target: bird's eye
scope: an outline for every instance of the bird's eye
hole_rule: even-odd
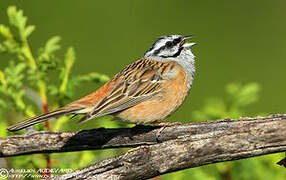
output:
[[[166,46],[169,47],[173,46],[172,45],[172,43],[173,42],[170,41],[166,42]]]
[[[174,44],[176,44],[180,42],[181,42],[181,38],[178,38],[174,40]]]

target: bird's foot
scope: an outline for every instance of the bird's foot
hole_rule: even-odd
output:
[[[157,141],[160,142],[160,139],[159,138],[163,130],[167,127],[175,126],[178,125],[182,125],[182,123],[180,122],[153,122],[150,124],[155,124],[161,126],[161,128],[157,131],[156,136]]]

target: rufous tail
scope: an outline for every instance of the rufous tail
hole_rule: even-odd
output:
[[[80,109],[69,109],[61,108],[59,109],[45,113],[35,117],[22,121],[18,123],[7,128],[8,131],[18,131],[22,129],[26,128],[35,124],[37,124],[48,120],[52,118],[53,118],[67,114],[72,114],[79,110]]]

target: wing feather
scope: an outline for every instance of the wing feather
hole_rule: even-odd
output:
[[[156,61],[143,58],[137,61],[136,61],[125,68],[115,76],[113,80],[118,82],[116,86],[111,90],[111,92],[96,105],[93,112],[87,115],[80,120],[80,122],[86,121],[93,118],[101,116],[118,112],[136,105],[149,99],[153,97],[162,91],[161,87],[165,80],[164,77],[167,68],[166,64]],[[170,67],[172,64],[170,62]],[[172,68],[168,68],[169,70]]]

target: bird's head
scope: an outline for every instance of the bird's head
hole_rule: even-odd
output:
[[[193,36],[172,35],[166,35],[168,36],[163,36],[157,39],[145,54],[144,56],[147,57],[151,57],[155,58],[157,57],[161,59],[164,58],[175,58],[179,56],[184,49],[190,49],[188,48],[195,44],[196,43],[186,43],[185,41]]]

